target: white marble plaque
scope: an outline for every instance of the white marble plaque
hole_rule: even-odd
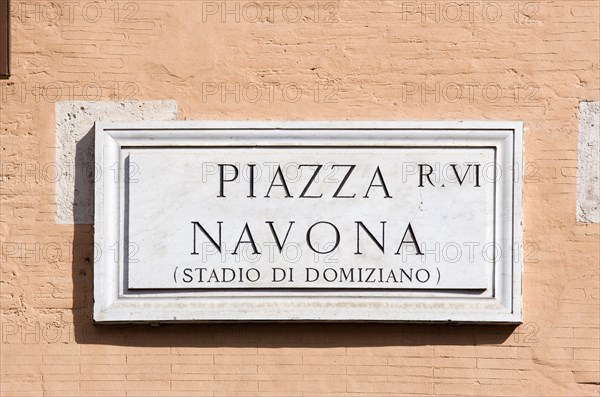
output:
[[[521,127],[519,123],[487,123],[311,122],[307,123],[247,122],[149,122],[103,124],[96,129],[96,156],[106,174],[96,185],[96,250],[112,254],[100,256],[95,268],[95,320],[101,321],[326,320],[519,322],[521,317],[520,286]]]

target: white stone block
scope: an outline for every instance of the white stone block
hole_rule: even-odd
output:
[[[94,161],[94,123],[98,121],[115,121],[172,120],[176,118],[177,112],[177,103],[173,100],[158,100],[154,101],[122,102],[72,101],[57,102],[55,106],[56,128],[56,167],[57,173],[55,186],[56,204],[55,220],[59,224],[93,224],[94,175],[96,167]]]
[[[579,132],[578,155],[577,188],[577,221],[583,223],[600,223],[600,109],[600,102],[581,102],[579,108]]]

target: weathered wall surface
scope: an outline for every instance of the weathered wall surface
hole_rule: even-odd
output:
[[[599,101],[599,5],[597,0],[468,2],[464,3],[360,0],[241,2],[182,1],[76,2],[12,1],[12,78],[0,82],[1,186],[1,396],[94,396],[411,395],[597,396],[600,391],[599,226],[588,215],[578,217],[578,161],[597,161],[598,151],[586,146],[585,156],[578,153],[579,124],[593,127],[594,119],[578,120],[580,102]],[[521,120],[525,122],[524,209],[524,324],[516,328],[492,326],[281,324],[130,326],[92,326],[91,315],[94,253],[92,225],[57,224],[57,186],[75,186],[79,169],[57,159],[57,103],[65,101],[118,102],[175,100],[180,119],[352,119],[445,120],[462,119]],[[581,194],[594,195],[593,186],[580,189]]]

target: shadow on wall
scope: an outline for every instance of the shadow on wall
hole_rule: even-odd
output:
[[[93,280],[94,252],[93,225],[75,224],[74,229],[72,276],[73,282],[73,317],[75,341],[79,344],[95,344],[148,347],[259,347],[268,348],[291,347],[331,348],[340,347],[416,346],[437,345],[456,345],[460,346],[500,344],[507,340],[515,330],[516,325],[468,325],[369,323],[284,323],[272,322],[264,323],[164,324],[156,326],[146,324],[98,325],[93,323]],[[95,167],[89,167],[90,149],[94,147],[94,129],[92,128],[76,146],[75,166],[77,170],[89,169],[91,173]],[[93,188],[89,181],[95,177],[75,171],[75,204],[80,201],[76,198],[89,194],[93,198],[93,192],[85,191]],[[74,207],[72,213],[78,213]]]

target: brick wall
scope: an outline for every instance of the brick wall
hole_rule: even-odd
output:
[[[597,0],[469,2],[465,3],[361,0],[269,2],[157,1],[57,3],[12,0],[12,78],[0,81],[1,243],[1,396],[252,396],[495,395],[516,396],[596,396],[600,393],[599,224],[576,222],[579,102],[600,100],[599,32],[600,10]],[[94,253],[92,225],[56,224],[56,179],[70,177],[70,165],[55,162],[56,133],[55,106],[58,101],[119,101],[175,99],[181,119],[351,119],[446,120],[460,119],[523,120],[525,125],[523,325],[517,327],[491,326],[283,324],[124,326],[92,326],[91,315]]]

